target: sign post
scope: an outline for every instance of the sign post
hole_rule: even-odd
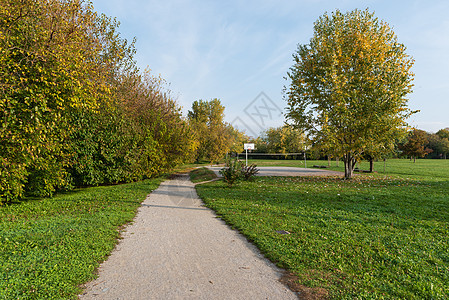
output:
[[[306,153],[306,148],[304,151],[304,158],[305,168],[307,168],[307,164]]]
[[[246,167],[248,164],[248,150],[254,150],[255,148],[255,147],[254,143],[246,143],[245,142],[244,147],[246,154]]]

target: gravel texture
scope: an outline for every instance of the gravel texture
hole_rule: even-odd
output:
[[[99,278],[85,285],[85,291],[79,299],[297,299],[297,295],[291,291],[279,281],[283,273],[260,254],[256,247],[251,244],[239,233],[231,229],[209,209],[205,207],[197,195],[193,185],[186,174],[173,179],[166,181],[143,202],[133,223],[122,234],[123,238],[111,255],[99,268]]]

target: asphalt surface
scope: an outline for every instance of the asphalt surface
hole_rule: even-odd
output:
[[[173,180],[166,181],[143,202],[134,221],[122,234],[123,238],[111,255],[99,268],[99,278],[85,285],[85,290],[79,299],[297,299],[297,295],[279,282],[282,272],[260,254],[257,248],[248,242],[242,235],[231,229],[210,210],[204,207],[187,175],[183,175]]]
[[[259,170],[257,176],[326,176],[336,175],[338,176],[343,174],[337,171],[333,171],[318,169],[303,168],[293,167],[257,167]],[[213,171],[218,175],[216,176],[220,176],[219,171],[224,167],[216,166],[207,167]]]

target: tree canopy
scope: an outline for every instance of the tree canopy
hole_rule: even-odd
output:
[[[284,154],[291,153],[301,153],[305,150],[307,146],[307,142],[303,133],[303,132],[293,128],[292,126],[285,125],[278,127],[273,127],[269,128],[263,132],[261,136],[253,140],[256,146],[256,152],[265,153],[280,153]]]
[[[409,156],[415,163],[417,157],[423,157],[432,152],[433,150],[425,147],[428,142],[427,135],[425,131],[417,129],[413,129],[413,130],[409,132],[406,142],[400,145],[399,148],[403,153],[403,155]]]
[[[243,133],[234,128],[229,124],[224,121],[224,107],[219,99],[216,98],[209,101],[200,100],[192,102],[192,110],[188,112],[189,123],[194,131],[198,146],[195,158],[198,161],[205,159],[213,163],[224,157],[227,152],[234,151],[239,152],[243,150],[243,142],[247,139]]]
[[[396,35],[387,23],[380,20],[367,10],[359,10],[343,13],[337,10],[330,15],[326,13],[315,22],[313,36],[308,44],[298,46],[297,51],[293,54],[294,64],[288,73],[288,78],[291,82],[289,87],[285,87],[285,98],[288,104],[287,117],[292,124],[306,131],[310,139],[332,151],[335,156],[342,157],[345,163],[345,178],[351,178],[355,163],[365,152],[376,153],[389,151],[397,138],[405,133],[406,124],[405,120],[413,113],[407,106],[407,96],[412,90],[413,73],[410,71],[414,61],[405,51],[406,47],[398,41]]]

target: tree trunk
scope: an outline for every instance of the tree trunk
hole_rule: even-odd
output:
[[[343,156],[344,163],[345,167],[345,179],[351,179],[353,175],[353,171],[355,166],[356,161],[355,160],[352,156],[348,154]]]
[[[370,173],[373,173],[374,171],[374,159],[372,158],[371,157],[369,161],[370,163]]]

